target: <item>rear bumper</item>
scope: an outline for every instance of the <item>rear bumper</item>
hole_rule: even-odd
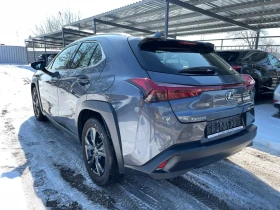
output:
[[[195,168],[201,167],[218,161],[225,158],[238,152],[244,148],[252,145],[252,142],[255,137],[257,132],[257,128],[255,125],[251,125],[246,129],[241,132],[223,139],[220,139],[214,142],[205,144],[201,144],[200,142],[184,144],[175,145],[170,147],[155,157],[147,163],[141,166],[135,166],[125,165],[125,172],[135,174],[141,174],[149,176],[155,179],[167,179],[176,177],[183,174],[189,170]],[[161,170],[157,170],[157,168],[160,164],[168,159],[166,166]]]

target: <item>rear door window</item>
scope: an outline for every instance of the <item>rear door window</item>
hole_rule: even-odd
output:
[[[135,53],[136,57],[140,57],[138,60],[144,64],[143,66],[146,70],[159,72],[171,74],[182,74],[178,72],[189,68],[198,67],[213,66],[217,67],[217,71],[215,75],[225,75],[236,74],[236,72],[219,56],[212,50],[207,47],[209,45],[199,44],[195,42],[189,42],[174,40],[154,40],[156,41],[147,42],[143,44],[139,47],[135,47],[135,43],[131,43],[133,51],[139,50],[139,54]]]

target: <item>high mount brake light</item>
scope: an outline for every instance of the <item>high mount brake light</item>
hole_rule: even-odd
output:
[[[154,102],[172,100],[195,97],[199,96],[202,92],[219,90],[231,88],[235,88],[240,86],[244,86],[244,84],[228,85],[220,86],[222,85],[216,86],[191,86],[171,84],[161,83],[157,83],[148,78],[135,78],[128,81],[142,90],[144,94],[144,100],[149,103]],[[242,75],[245,81],[245,86],[249,89],[253,89],[255,83],[253,79],[250,75]]]
[[[183,41],[179,42],[179,44],[186,45],[197,45],[197,43],[193,42],[188,42]]]

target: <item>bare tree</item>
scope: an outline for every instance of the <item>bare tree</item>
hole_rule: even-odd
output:
[[[45,21],[37,25],[35,25],[35,30],[34,28],[33,34],[36,36],[54,32],[61,30],[62,26],[79,20],[81,19],[81,15],[80,12],[74,13],[72,12],[68,9],[60,11],[57,14],[47,17]]]
[[[251,37],[255,37],[257,36],[257,32],[256,31],[246,30],[244,31],[238,31],[229,33],[229,36],[237,38],[242,38],[242,42],[243,44],[248,46],[250,50],[255,48],[255,44],[256,40],[255,38],[251,38]],[[267,31],[261,30],[260,32],[260,36],[267,36]],[[259,44],[265,44],[261,42],[265,41],[262,38],[259,42]],[[240,40],[233,40],[236,42],[240,42]],[[270,41],[272,41],[271,39]]]

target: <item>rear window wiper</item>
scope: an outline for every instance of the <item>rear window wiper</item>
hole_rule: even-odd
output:
[[[179,71],[178,73],[182,73],[195,74],[211,74],[211,75],[215,74],[218,70],[218,68],[214,66],[201,66],[199,67],[192,67],[185,69]]]

